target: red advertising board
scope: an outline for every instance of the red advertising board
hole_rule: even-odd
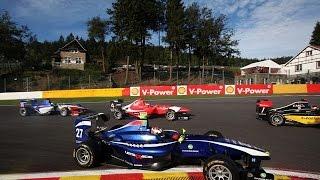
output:
[[[271,95],[273,92],[272,88],[272,84],[267,84],[269,85],[263,84],[254,84],[252,85],[236,85],[236,90],[235,94],[238,95],[249,95],[262,94],[266,94]]]
[[[307,84],[307,93],[320,93],[320,84]]]
[[[177,90],[176,86],[140,86],[140,96],[176,96],[177,94]]]
[[[224,86],[222,85],[187,85],[187,95],[223,95],[224,93]]]

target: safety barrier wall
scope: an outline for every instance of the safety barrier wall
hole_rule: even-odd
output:
[[[0,93],[0,100],[30,99],[33,98],[74,98],[97,97],[106,97],[149,96],[225,96],[239,95],[243,96],[250,95],[261,95],[284,94],[320,94],[320,84],[298,84],[276,85],[269,84],[267,85],[263,84],[245,85],[214,85],[189,85],[155,86],[138,86],[126,88],[118,88],[96,89],[61,90],[47,91],[24,92],[20,92]]]
[[[72,90],[63,90],[47,91],[43,91],[43,98],[64,98],[91,97],[118,97],[122,96],[122,92],[124,88],[109,88],[107,89],[90,89]]]

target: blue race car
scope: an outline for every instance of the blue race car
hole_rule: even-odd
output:
[[[74,151],[73,156],[77,164],[82,167],[92,167],[104,162],[112,164],[122,165],[131,168],[136,168],[154,170],[162,170],[180,164],[189,160],[197,161],[204,164],[203,169],[204,178],[212,180],[215,179],[273,179],[273,175],[265,172],[261,167],[261,161],[270,159],[269,153],[262,149],[234,140],[222,137],[222,134],[216,131],[210,131],[202,135],[196,135],[186,134],[184,129],[181,133],[174,130],[165,130],[155,127],[149,127],[148,120],[136,120],[124,125],[117,125],[109,129],[102,124],[109,119],[102,113],[85,116],[79,116],[75,121],[75,135],[76,145]]]
[[[62,116],[66,116],[70,115],[75,116],[85,113],[88,109],[84,107],[79,104],[66,104],[64,103],[60,104],[56,104],[52,103],[49,99],[29,99],[25,100],[21,100],[19,103],[19,114],[22,116],[26,116],[34,114],[45,115],[53,114],[58,113]]]

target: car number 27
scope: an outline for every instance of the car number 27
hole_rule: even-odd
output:
[[[83,130],[83,129],[76,128],[76,138],[82,138]]]

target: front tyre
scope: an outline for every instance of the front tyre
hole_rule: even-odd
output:
[[[68,109],[66,108],[62,108],[60,111],[60,115],[64,117],[68,115]]]
[[[176,119],[176,114],[174,110],[168,110],[168,112],[166,114],[166,118],[168,121],[172,121]]]
[[[222,180],[220,179],[227,180],[238,180],[239,178],[239,172],[236,165],[233,161],[226,157],[222,156],[213,156],[204,164],[203,171],[204,176],[206,180]]]
[[[89,141],[89,142],[81,144],[75,149],[74,153],[74,157],[77,164],[81,167],[87,168],[96,166],[97,165],[101,162],[101,152],[95,144],[95,143]]]
[[[283,115],[282,115],[278,113],[276,113],[272,114],[269,118],[269,123],[274,126],[279,126],[283,125],[285,121]]]
[[[19,110],[19,114],[22,116],[27,116],[27,109],[25,108],[20,108]]]

